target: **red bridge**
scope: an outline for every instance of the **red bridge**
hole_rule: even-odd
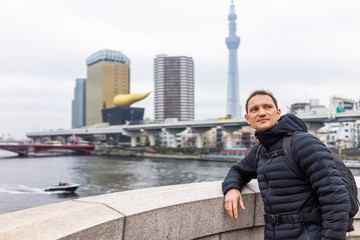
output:
[[[73,150],[77,152],[88,153],[92,152],[95,148],[95,145],[87,144],[72,144],[50,143],[30,143],[10,142],[8,143],[0,143],[0,149],[1,149],[18,153],[19,155],[32,156],[35,154],[43,152],[52,150],[61,149]]]

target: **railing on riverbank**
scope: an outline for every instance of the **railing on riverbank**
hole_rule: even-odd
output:
[[[0,216],[0,239],[47,239],[61,239],[65,240],[82,239],[138,239],[213,239],[238,239],[241,235],[243,239],[263,239],[263,206],[256,180],[251,182],[242,191],[246,209],[240,212],[239,218],[233,221],[228,217],[224,209],[224,201],[221,189],[221,182],[209,182],[159,187],[128,191],[108,194],[62,202],[1,215]],[[355,218],[355,231],[348,234],[348,239],[360,239],[360,217],[359,212]],[[360,187],[360,178],[356,176],[356,181]]]

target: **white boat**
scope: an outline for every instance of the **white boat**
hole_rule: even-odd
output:
[[[53,186],[45,188],[44,191],[59,191],[72,192],[76,191],[76,189],[81,185],[76,184],[60,183],[56,186]]]

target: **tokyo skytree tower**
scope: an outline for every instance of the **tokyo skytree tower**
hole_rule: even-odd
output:
[[[229,51],[228,79],[227,94],[227,110],[226,114],[231,116],[231,118],[236,119],[240,117],[239,90],[238,66],[237,55],[237,49],[239,45],[240,41],[240,37],[236,36],[236,22],[237,16],[235,13],[235,8],[233,0],[231,0],[230,13],[228,16],[229,24],[229,35],[226,39],[226,44]]]

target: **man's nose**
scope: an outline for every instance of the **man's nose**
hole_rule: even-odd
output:
[[[261,107],[260,109],[259,107],[259,114],[261,115],[265,114],[265,109]]]

